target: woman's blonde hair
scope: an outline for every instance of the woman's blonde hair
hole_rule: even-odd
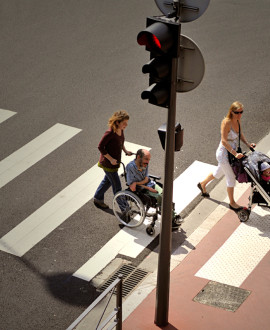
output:
[[[129,116],[127,112],[124,110],[120,110],[116,112],[109,118],[108,125],[115,133],[118,127],[119,123],[125,120],[129,120]]]
[[[236,111],[242,108],[243,108],[243,104],[238,101],[236,101],[232,103],[227,114],[226,118],[231,119],[232,119],[233,114],[231,113],[234,111]]]

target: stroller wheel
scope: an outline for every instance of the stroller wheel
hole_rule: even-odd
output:
[[[146,231],[148,235],[153,236],[155,232],[155,229],[152,225],[148,225],[150,226],[147,226]]]
[[[249,219],[250,211],[248,209],[244,208],[237,213],[237,214],[240,221],[241,222],[245,222]]]
[[[173,218],[172,225],[173,226],[180,226],[183,222],[183,220],[179,214],[177,215]]]

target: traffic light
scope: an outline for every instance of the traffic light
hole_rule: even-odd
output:
[[[182,146],[183,146],[183,138],[184,130],[179,122],[175,123],[174,133],[175,135],[175,150],[173,151],[180,151]],[[165,147],[166,135],[167,129],[166,124],[164,124],[160,126],[158,130],[158,133],[162,147],[165,151]]]
[[[180,24],[175,22],[174,19],[169,19],[163,16],[159,17],[148,17],[147,20],[146,29],[140,32],[137,37],[137,41],[139,45],[144,45],[150,53],[150,61],[142,67],[142,73],[149,73],[149,87],[141,93],[142,99],[148,99],[149,103],[155,105],[163,107],[169,107],[170,101],[171,87],[172,83],[177,83],[172,81],[172,58],[179,58],[180,46]]]

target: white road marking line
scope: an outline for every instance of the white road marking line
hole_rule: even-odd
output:
[[[119,254],[125,255],[134,258],[136,258],[139,253],[159,234],[160,230],[160,223],[157,221],[155,229],[155,235],[151,236],[147,235],[146,230],[146,225],[145,223],[139,227],[133,228],[134,229],[125,227],[121,230],[105,245],[91,258],[81,267],[72,275],[76,277],[88,281],[92,279],[105,267]]]
[[[22,222],[0,239],[0,250],[21,257],[35,245],[63,222],[92,198],[104,174],[103,170],[96,165],[95,165],[74,181],[59,193]],[[127,149],[131,151],[136,152],[141,146],[132,143],[124,142]],[[123,155],[122,159],[125,164],[133,158]],[[122,166],[118,173],[123,172]]]
[[[93,278],[107,265],[115,258],[118,253],[129,257],[136,258],[144,249],[160,232],[160,225],[158,221],[155,228],[156,232],[154,236],[147,235],[146,230],[146,223],[137,228],[124,228],[119,232],[91,258],[79,269],[73,274],[73,276],[89,281]],[[215,166],[196,161],[192,165],[177,178],[174,182],[174,193],[175,209],[179,212],[187,206],[200,192],[196,185],[201,180],[214,169]]]
[[[246,223],[241,223],[229,238],[223,245],[206,263],[195,275],[195,276],[237,287],[239,287],[249,275],[256,267],[263,258],[270,250],[270,211],[257,206],[252,211],[249,221]]]
[[[179,177],[174,180],[173,195],[173,200],[175,204],[175,209],[178,214],[201,192],[197,187],[197,184],[201,181],[211,172],[213,172],[216,166],[205,163],[198,161],[194,161]]]
[[[4,122],[6,120],[16,114],[17,113],[9,110],[0,109],[0,123]]]
[[[2,187],[26,170],[32,166],[67,141],[75,135],[79,133],[82,130],[80,129],[68,126],[61,124],[57,124],[52,127],[18,150],[13,153],[9,156],[0,162],[0,188]]]

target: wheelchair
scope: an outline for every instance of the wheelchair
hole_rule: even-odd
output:
[[[134,192],[128,188],[117,193],[115,195],[113,199],[113,210],[114,214],[120,223],[125,226],[132,228],[140,226],[144,221],[146,216],[153,219],[146,228],[147,234],[151,236],[155,234],[155,223],[158,218],[158,215],[161,215],[161,208],[158,204],[156,198],[147,194],[145,189],[138,189],[140,187]],[[178,228],[182,221],[179,215],[173,218],[173,223]],[[158,182],[161,178],[153,175],[148,176],[154,181],[162,188],[162,184]],[[125,171],[120,175],[126,179],[126,171],[125,166],[121,161],[121,163]],[[174,204],[173,209],[174,211]]]

